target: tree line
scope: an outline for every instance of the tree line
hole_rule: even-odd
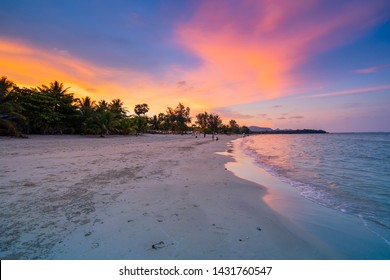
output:
[[[174,108],[168,107],[165,113],[160,113],[151,117],[147,116],[149,109],[147,104],[136,104],[132,114],[127,110],[120,99],[114,99],[109,102],[105,100],[95,101],[90,97],[76,98],[62,83],[55,81],[47,85],[28,88],[18,86],[6,77],[1,77],[0,82],[0,135],[6,135],[18,137],[24,134],[69,134],[98,135],[103,136],[113,134],[120,134],[125,135],[149,132],[154,133],[185,133],[189,132],[212,133],[248,133],[249,129],[244,126],[239,126],[235,120],[231,120],[227,125],[223,124],[219,115],[205,112],[196,115],[194,124],[190,115],[190,108],[180,103]]]

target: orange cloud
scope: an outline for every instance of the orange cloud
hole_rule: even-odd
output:
[[[340,4],[337,9],[324,9],[325,1],[291,0],[248,0],[228,2],[215,0],[204,2],[191,20],[177,29],[178,41],[190,51],[200,57],[203,62],[202,66],[187,74],[185,79],[193,82],[201,90],[198,94],[211,103],[229,105],[263,100],[292,94],[291,88],[306,84],[305,77],[296,72],[299,64],[309,59],[315,54],[353,39],[368,27],[378,22],[381,6],[377,5],[367,5],[363,2]]]
[[[326,10],[322,6],[330,1],[296,0],[276,0],[270,1],[260,0],[222,1],[215,0],[203,2],[189,21],[177,26],[175,41],[202,61],[199,67],[191,69],[175,65],[167,66],[158,76],[138,69],[128,68],[103,67],[92,62],[74,56],[66,50],[54,49],[49,50],[24,42],[0,37],[0,75],[6,75],[18,84],[24,86],[37,86],[57,80],[62,82],[74,92],[81,96],[89,95],[97,100],[119,98],[123,100],[128,108],[132,109],[135,104],[147,102],[151,110],[151,114],[165,111],[167,106],[175,106],[179,101],[191,107],[194,114],[208,109],[264,100],[294,94],[297,88],[312,88],[313,84],[297,71],[299,65],[318,53],[352,39],[370,26],[381,20],[380,14],[381,8],[378,3],[366,5],[362,2],[341,4],[336,9]]]
[[[66,86],[71,88],[70,91],[75,93],[79,96],[90,96],[97,100],[104,99],[108,101],[115,98],[121,98],[125,103],[125,105],[131,112],[135,104],[147,102],[151,110],[151,114],[165,111],[167,106],[176,106],[179,101],[189,105],[192,104],[196,108],[204,107],[202,101],[195,98],[191,98],[184,93],[189,90],[184,86],[178,87],[177,82],[161,81],[157,80],[147,73],[130,69],[110,68],[98,66],[91,62],[73,56],[65,51],[54,49],[48,51],[34,46],[29,45],[22,41],[17,41],[4,38],[0,38],[0,63],[1,75],[5,75],[20,86],[34,87],[49,83],[55,80],[63,82]]]

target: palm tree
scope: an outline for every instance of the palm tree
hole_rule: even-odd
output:
[[[144,103],[143,104],[139,104],[135,105],[134,109],[135,115],[136,113],[135,119],[137,135],[141,134],[139,133],[144,133],[146,130],[148,122],[148,117],[147,119],[146,114],[149,110],[148,104]]]
[[[179,103],[175,109],[173,109],[170,107],[167,108],[167,115],[172,127],[172,130],[181,133],[185,132],[188,128],[187,123],[191,123],[190,113],[190,109],[189,107],[185,107],[182,103]]]
[[[98,129],[98,132],[100,135],[102,137],[113,132],[118,132],[117,128],[120,124],[118,118],[117,120],[115,115],[111,110],[110,112],[110,107],[108,103],[104,100],[100,100],[96,108],[93,120],[96,125]]]
[[[109,109],[109,105],[106,100],[101,100],[97,103],[96,110],[108,111]]]
[[[57,94],[61,94],[62,95],[66,94],[69,88],[64,88],[64,87],[63,83],[61,83],[55,80],[54,82],[50,83],[50,86],[43,85],[40,87],[37,88],[42,92],[49,92]]]
[[[76,100],[74,98],[72,93],[68,93],[69,87],[65,88],[63,84],[57,81],[53,81],[49,86],[43,85],[40,87],[38,87],[40,93],[48,97],[49,104],[48,104],[54,117],[52,122],[49,125],[49,129],[53,132],[59,132],[61,133],[72,125],[77,115],[76,106],[74,105]]]
[[[4,135],[19,136],[21,135],[21,131],[20,126],[26,119],[21,113],[23,108],[16,101],[15,103],[13,92],[15,85],[13,82],[9,81],[7,77],[3,76],[0,80],[0,134]]]
[[[124,120],[128,118],[126,112],[127,114],[127,109],[123,107],[123,101],[119,99],[113,99],[109,105],[109,111],[113,114],[114,118],[114,130],[117,132],[124,134],[129,134],[131,130],[130,127],[129,122],[125,121]]]
[[[149,119],[149,124],[151,129],[156,131],[159,130],[160,130],[161,123],[157,115],[155,115]]]
[[[84,98],[78,99],[77,102],[76,102],[83,117],[84,116],[90,114],[93,110],[94,112],[95,104],[96,102],[91,99],[91,97],[87,96]]]
[[[149,109],[148,105],[144,103],[145,104],[139,104],[135,105],[134,111],[137,116],[144,115],[149,111]]]
[[[78,107],[78,109],[80,113],[81,125],[81,129],[83,134],[93,133],[97,130],[94,126],[94,119],[96,104],[97,103],[90,98],[92,97],[87,96],[84,98],[78,99],[76,103]]]
[[[15,85],[14,83],[9,80],[8,79],[6,76],[2,76],[0,80],[0,103],[2,102],[3,98],[5,98],[9,93]]]
[[[94,123],[96,123],[98,135],[99,133],[101,137],[105,137],[103,136],[109,134],[112,132],[116,132],[115,125],[116,127],[115,116],[112,112],[103,110],[99,110],[99,108],[98,108],[95,115],[94,116]]]
[[[113,99],[109,105],[109,107],[110,111],[114,113],[118,118],[123,118],[126,114],[126,110],[123,106],[123,101],[119,99]]]

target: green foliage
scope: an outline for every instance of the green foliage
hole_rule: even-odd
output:
[[[77,108],[78,106],[79,116],[79,123],[78,127],[81,133],[84,134],[96,134],[95,132],[97,129],[94,124],[95,104],[96,102],[92,100],[88,95],[87,97],[76,100]]]
[[[172,131],[181,133],[185,132],[189,130],[187,124],[191,122],[190,113],[190,108],[185,106],[181,103],[180,102],[174,110],[170,107],[167,108],[167,112],[165,121],[169,124],[170,128]]]
[[[205,132],[205,129],[208,128],[208,120],[209,116],[207,112],[203,112],[205,113],[200,113],[196,115],[196,124],[200,127],[201,131],[201,132]]]
[[[215,134],[215,132],[219,132],[220,128],[221,128],[222,122],[221,118],[216,114],[209,114],[208,119],[208,126]]]
[[[22,106],[18,103],[16,98],[15,91],[16,86],[13,82],[9,81],[7,77],[1,77],[0,82],[0,135],[8,135],[16,137],[21,135],[21,126],[26,122],[26,117],[22,114],[23,110]]]
[[[144,133],[146,132],[148,125],[149,121],[148,116],[147,118],[145,114],[149,111],[149,109],[148,105],[144,103],[145,104],[139,104],[135,105],[134,110],[135,114],[134,119],[135,127],[137,134]]]
[[[212,133],[223,132],[223,131],[222,121],[219,115],[211,113],[211,114],[204,112],[205,113],[200,113],[196,115],[196,119],[197,119],[196,123],[199,127],[202,133]]]
[[[122,101],[119,99],[113,99],[109,105],[109,107],[110,111],[114,113],[116,117],[116,118],[121,119],[125,117],[126,117],[126,113],[127,111],[123,106],[123,101]]]
[[[145,116],[138,116],[138,115],[134,117],[135,128],[137,133],[137,134],[144,133],[146,132],[148,125],[148,118]]]
[[[145,104],[139,104],[135,105],[134,111],[137,116],[144,115],[149,111],[149,109],[148,105],[144,103]]]
[[[73,93],[61,83],[57,81],[35,88],[20,88],[3,76],[0,80],[0,135],[20,136],[22,132],[28,134],[33,133],[50,134],[75,133],[99,135],[145,133],[149,129],[156,131],[162,131],[178,133],[185,133],[190,130],[198,130],[208,133],[222,132],[227,133],[246,133],[248,128],[239,126],[235,120],[231,120],[228,126],[222,124],[222,120],[217,114],[201,113],[196,116],[195,124],[191,125],[190,108],[180,103],[174,108],[168,107],[166,113],[160,113],[150,118],[146,115],[150,110],[146,103],[134,105],[134,115],[128,116],[123,103],[120,99],[114,99],[109,103],[104,100],[97,102],[91,99],[91,97],[75,98]]]
[[[159,116],[155,115],[154,116],[150,118],[148,123],[149,123],[150,130],[151,129],[155,131],[157,131],[161,130],[161,127],[162,123],[158,117]]]
[[[242,126],[241,128],[240,126],[240,133],[243,134],[249,134],[250,133],[250,129],[246,126]]]
[[[134,118],[124,118],[120,120],[120,130],[121,134],[126,135],[132,134],[136,133],[137,129],[137,125]]]
[[[43,85],[42,87],[34,88],[21,88],[15,87],[13,91],[15,98],[22,109],[23,115],[28,119],[23,129],[28,133],[41,133],[45,134],[50,133],[62,133],[68,130],[68,132],[73,130],[74,126],[77,121],[78,117],[77,107],[75,105],[75,100],[72,94],[67,92],[62,83],[56,81],[48,86]]]

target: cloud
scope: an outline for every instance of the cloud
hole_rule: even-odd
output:
[[[20,40],[11,40],[0,36],[0,68],[2,71],[1,75],[5,75],[16,83],[21,86],[32,87],[38,86],[57,80],[64,83],[73,92],[80,96],[86,96],[88,95],[97,100],[104,99],[108,101],[115,98],[119,98],[123,100],[127,106],[133,106],[139,103],[148,103],[151,111],[160,112],[164,112],[167,106],[174,106],[180,101],[188,103],[198,104],[196,98],[191,99],[185,96],[179,96],[179,91],[183,92],[183,89],[189,89],[188,84],[184,81],[177,83],[164,79],[164,82],[157,80],[149,73],[134,69],[130,69],[102,67],[81,58],[73,56],[65,50],[60,50],[55,49],[47,50],[39,48]],[[178,86],[183,88],[178,91]],[[202,106],[201,102],[198,106]]]
[[[186,81],[180,81],[178,82],[177,83],[177,88],[181,91],[190,91],[194,89],[194,87],[189,85]]]
[[[226,105],[257,101],[280,97],[292,94],[290,89],[299,85],[305,84],[304,77],[296,70],[300,65],[319,53],[354,40],[369,28],[384,19],[382,12],[384,0],[368,6],[364,1],[339,1],[337,6],[329,4],[329,1],[287,0],[276,0],[272,1],[258,0],[226,1],[214,0],[212,1],[203,1],[193,18],[177,28],[177,34],[178,42],[190,52],[200,58],[203,64],[188,73],[185,80],[192,80],[200,90],[199,95],[209,98],[210,102],[222,102]]]
[[[223,119],[227,120],[234,119],[238,121],[240,120],[244,120],[251,119],[255,118],[255,116],[250,114],[244,114],[236,111],[230,108],[224,107],[221,107],[217,108],[211,108],[209,113],[215,113],[221,116],[223,116]]]
[[[15,40],[4,36],[0,38],[0,68],[2,73],[21,85],[34,86],[59,80],[81,96],[89,95],[96,99],[122,98],[128,106],[146,102],[153,112],[164,111],[167,106],[175,106],[179,101],[191,107],[194,113],[219,107],[221,116],[246,120],[257,115],[226,109],[233,105],[272,99],[294,94],[294,90],[307,84],[303,75],[299,70],[300,66],[311,59],[317,54],[346,43],[358,37],[383,19],[382,12],[386,1],[377,0],[367,5],[365,1],[338,1],[337,6],[325,0],[272,0],[253,0],[231,1],[214,0],[210,1],[193,1],[192,9],[178,17],[179,5],[163,5],[151,4],[155,10],[140,3],[128,13],[129,21],[125,26],[127,32],[115,32],[119,22],[106,19],[95,26],[93,20],[85,26],[84,14],[74,14],[84,20],[69,25],[67,45],[53,39],[65,35],[54,31],[52,36],[43,31],[37,38],[30,30],[26,41]],[[171,17],[155,16],[160,6],[164,6]],[[55,22],[51,25],[42,19],[40,26],[52,26],[58,31],[61,25]],[[168,21],[162,30],[155,27],[164,17]],[[91,15],[110,15],[104,10],[99,13],[91,9]],[[81,33],[73,34],[73,25],[80,25]],[[43,38],[56,44],[49,46],[38,41]],[[115,5],[115,11],[122,11],[122,5]],[[348,94],[341,91],[326,94]],[[71,11],[73,5],[66,5]]]
[[[386,68],[390,67],[390,64],[382,64],[384,65],[379,65],[366,68],[358,69],[353,71],[353,72],[361,74],[367,74],[376,72],[385,68]]]
[[[187,85],[186,81],[181,81],[177,82],[177,84],[179,88],[184,87],[188,86]]]
[[[344,104],[340,107],[345,108],[354,108],[361,107],[362,105],[362,103],[356,102],[349,102]]]
[[[316,94],[308,96],[305,97],[309,98],[312,98],[329,97],[354,94],[362,93],[366,93],[379,91],[383,90],[390,89],[390,84],[387,85],[383,85],[368,87],[358,88],[345,90],[329,92],[325,93]]]
[[[289,119],[302,119],[305,117],[301,116],[293,116],[289,117]]]

